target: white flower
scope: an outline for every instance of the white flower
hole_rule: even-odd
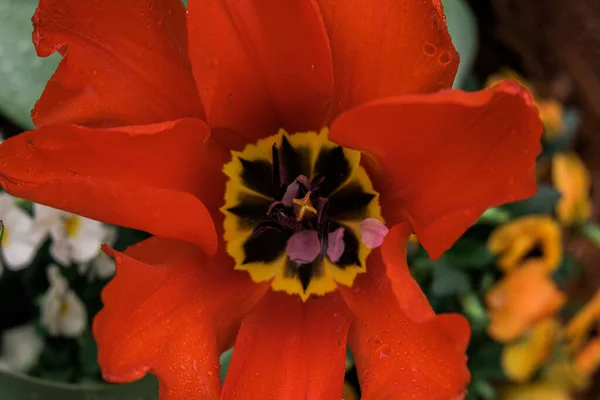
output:
[[[77,337],[83,333],[87,325],[87,313],[84,305],[73,290],[70,289],[68,282],[61,274],[57,265],[49,265],[47,269],[47,275],[50,286],[42,301],[41,308],[41,324],[46,327],[50,335],[57,336]]]
[[[50,249],[50,253],[55,260],[64,265],[69,265],[73,262],[80,263],[85,263],[90,261],[99,253],[102,242],[106,234],[106,229],[102,223],[70,213],[38,204],[34,204],[34,218],[33,231],[36,238],[43,238],[49,233],[52,239],[52,243]]]
[[[104,252],[100,251],[96,257],[91,261],[87,263],[79,263],[79,273],[82,275],[88,274],[88,281],[92,282],[97,279],[103,279],[103,280],[111,278],[114,274],[116,269],[114,260]],[[106,226],[105,235],[102,242],[113,247],[117,239],[117,228],[112,226]]]
[[[35,256],[37,250],[41,240],[32,235],[32,218],[16,204],[15,198],[5,193],[0,193],[0,218],[4,226],[1,243],[2,252],[6,267],[12,270],[21,270],[30,264]]]
[[[34,325],[24,325],[19,327],[13,328],[4,332],[1,339],[2,354],[0,354],[0,369],[18,372],[25,372],[31,369],[37,362],[44,346],[42,339],[36,334]]]

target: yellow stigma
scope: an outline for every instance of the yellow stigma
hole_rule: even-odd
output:
[[[81,226],[81,221],[80,217],[73,215],[69,215],[71,216],[66,217],[64,223],[64,225],[67,236],[71,238],[76,236]]]
[[[317,211],[313,206],[310,199],[311,192],[310,191],[301,199],[293,199],[293,203],[299,206],[297,221],[302,221],[304,217],[306,212],[310,212],[316,215]]]

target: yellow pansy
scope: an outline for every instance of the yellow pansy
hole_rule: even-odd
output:
[[[488,334],[497,341],[508,342],[515,340],[532,327],[535,323],[552,315],[564,304],[566,297],[548,275],[545,265],[540,261],[534,260],[508,274],[488,291],[485,298],[488,309],[488,314],[491,320],[488,329]]]
[[[589,376],[582,375],[570,358],[561,357],[563,358],[556,360],[544,368],[543,375],[543,380],[549,382],[573,392],[585,389],[589,386],[590,381]]]
[[[507,344],[504,348],[501,359],[502,367],[508,378],[516,382],[522,383],[528,381],[542,364],[546,361],[550,354],[556,339],[559,328],[559,322],[553,318],[549,318],[541,321],[536,324],[519,340],[515,342]]]
[[[544,266],[546,272],[550,272],[557,268],[561,260],[563,250],[561,238],[561,229],[557,222],[547,215],[529,215],[514,220],[495,229],[490,236],[487,244],[490,252],[499,256],[498,267],[504,271],[508,272],[523,264],[527,255],[538,246],[541,251],[541,256],[534,258]]]
[[[552,175],[553,183],[557,190],[562,194],[556,205],[556,213],[559,220],[566,225],[570,225],[585,222],[590,218],[592,210],[592,205],[589,195],[591,184],[590,174],[582,161],[576,154],[571,152],[556,154],[552,160]]]
[[[513,79],[517,81],[531,92],[534,104],[538,110],[545,128],[544,135],[545,139],[551,141],[565,130],[565,125],[563,117],[563,107],[561,103],[554,99],[546,99],[540,98],[530,84],[521,76],[514,71],[509,69],[504,69],[495,74],[489,76],[486,82],[486,87],[492,86],[505,79]]]
[[[517,385],[506,388],[501,394],[500,398],[503,400],[571,400],[572,398],[568,390],[561,386],[548,382],[540,382],[526,385]]]

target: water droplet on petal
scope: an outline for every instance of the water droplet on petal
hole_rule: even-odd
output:
[[[437,47],[431,43],[430,42],[426,42],[423,46],[423,51],[426,55],[433,56],[437,51]]]
[[[448,51],[442,51],[438,57],[438,61],[441,65],[445,65],[449,64],[452,59],[452,57]]]
[[[383,341],[379,335],[374,335],[368,339],[368,342],[377,347],[381,346],[383,343]]]
[[[391,349],[390,345],[386,344],[382,344],[375,350],[376,352],[376,354],[380,359],[389,358],[391,354]]]

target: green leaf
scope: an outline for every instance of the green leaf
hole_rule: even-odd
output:
[[[468,366],[473,375],[473,381],[480,380],[504,380],[506,377],[502,369],[500,362],[503,349],[503,345],[492,341],[491,339],[486,339],[488,340],[475,350],[469,357]]]
[[[233,351],[233,348],[231,348],[222,353],[220,357],[220,362],[221,366],[220,371],[220,377],[222,382],[224,382],[231,360]]]
[[[432,294],[439,297],[455,295],[459,293],[469,292],[471,286],[468,277],[468,275],[461,271],[452,267],[445,258],[445,255],[443,257],[432,262],[432,277],[431,290]]]
[[[46,59],[40,58],[36,55],[31,36],[32,28],[31,19],[37,7],[38,0],[2,0],[0,6],[0,111],[10,119],[24,128],[32,128],[33,124],[30,116],[30,112],[48,80],[55,70],[60,60],[60,55],[56,54]]]
[[[543,151],[541,157],[550,157],[557,153],[566,151],[572,144],[581,122],[581,113],[578,109],[572,108],[568,108],[563,111],[563,121],[565,126],[565,130],[556,136],[553,141],[549,142],[544,140],[542,141],[543,147]]]
[[[472,267],[479,268],[487,266],[494,262],[495,258],[488,250],[484,241],[474,239],[467,237],[463,237],[457,241],[453,247],[444,254],[445,260],[458,268],[467,268]]]
[[[453,87],[462,88],[465,83],[475,59],[478,45],[477,40],[478,36],[477,31],[476,20],[466,1],[462,0],[443,0],[444,12],[446,16],[446,22],[455,47],[460,56],[460,63]]]
[[[557,202],[560,197],[560,193],[553,187],[547,184],[538,184],[538,192],[532,197],[528,199],[508,204],[502,207],[503,209],[509,212],[513,217],[517,217],[529,214],[551,214]]]
[[[552,277],[557,284],[561,284],[567,281],[571,278],[575,276],[580,270],[580,266],[575,258],[569,254],[565,254],[560,264],[557,269],[553,272]]]
[[[97,360],[97,345],[90,332],[81,338],[79,342],[79,346],[78,359],[80,367],[81,372],[84,377],[93,378],[99,376],[100,369]]]
[[[130,384],[119,385],[99,384],[70,384],[58,383],[31,377],[21,374],[0,371],[0,386],[2,390],[2,399],[9,400],[42,400],[49,399],[72,400],[158,400],[157,380],[151,376]]]

